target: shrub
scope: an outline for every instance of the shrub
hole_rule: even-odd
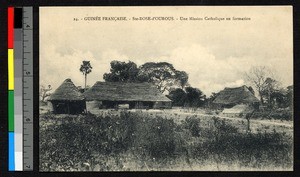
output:
[[[41,164],[41,169],[49,169],[50,167],[56,169],[64,168],[64,170],[70,170],[69,168],[77,164],[84,162],[94,163],[95,159],[100,155],[114,155],[125,152],[130,149],[139,156],[160,158],[174,155],[177,140],[175,134],[176,125],[172,119],[167,119],[160,117],[140,116],[138,114],[127,112],[122,112],[118,115],[110,114],[105,117],[91,114],[76,116],[68,116],[61,118],[57,118],[49,113],[45,115],[46,120],[42,120],[40,122],[57,121],[45,129],[41,129],[40,136],[41,162],[50,162]],[[64,121],[61,123],[57,123],[62,120]]]
[[[206,129],[206,133],[201,136],[206,135],[205,141],[200,142],[194,145],[196,146],[192,147],[192,153],[195,158],[205,159],[210,158],[217,162],[225,162],[229,164],[231,163],[238,162],[243,166],[256,168],[262,166],[276,165],[279,166],[284,165],[288,167],[292,167],[292,162],[293,154],[292,156],[293,148],[292,138],[284,133],[279,133],[275,131],[267,133],[268,132],[253,134],[255,133],[247,133],[247,134],[239,132],[233,127],[220,120],[215,118],[214,128]],[[213,135],[213,137],[207,135]]]
[[[74,163],[87,162],[94,158],[92,154],[99,154],[108,155],[112,153],[117,153],[124,152],[132,145],[132,135],[135,128],[135,117],[127,115],[130,113],[121,113],[120,116],[112,115],[105,117],[98,117],[89,113],[85,116],[69,117],[68,116],[63,118],[63,123],[59,124],[56,123],[40,132],[40,137],[41,161],[49,161],[51,166],[57,168],[60,166],[70,167]],[[46,117],[48,121],[55,118],[47,113]]]
[[[225,120],[224,119],[220,119],[216,117],[214,117],[212,118],[213,122],[213,127],[211,127],[214,132],[221,136],[223,136],[229,134],[237,133],[238,132],[238,128],[229,124],[225,123]]]
[[[192,136],[197,137],[201,136],[200,135],[200,119],[196,117],[198,116],[192,116],[190,117],[186,117],[186,118],[182,124],[183,128],[187,129],[191,132]]]
[[[141,118],[137,121],[136,130],[134,134],[134,138],[135,140],[133,146],[134,150],[136,150],[140,154],[146,156],[148,155],[152,157],[159,158],[169,156],[174,154],[176,144],[175,143],[175,124],[173,120],[169,119],[165,119],[161,117],[150,118],[145,116]]]
[[[200,121],[196,116],[188,117],[180,124],[175,124],[173,120],[154,115],[138,113],[122,112],[110,112],[104,116],[98,116],[91,114],[75,116],[60,116],[49,114],[42,114],[40,121],[40,169],[54,171],[73,170],[122,170],[123,166],[124,157],[130,157],[129,161],[136,158],[133,163],[149,163],[162,165],[184,159],[190,166],[194,159],[203,163],[210,162],[224,163],[228,164],[238,162],[241,166],[258,167],[273,164],[290,168],[293,162],[293,138],[288,135],[274,131],[270,133],[263,133],[259,132],[256,134],[238,132],[237,128],[217,117],[213,117],[206,127],[204,126],[200,127]]]
[[[104,154],[117,153],[126,151],[130,146],[133,140],[132,134],[134,133],[136,125],[136,118],[131,113],[121,112],[120,116],[116,115],[111,115],[104,117],[98,117],[89,113],[84,120],[84,124],[87,125],[86,129],[89,129],[84,133],[88,133],[92,137],[92,141],[97,143],[94,145],[98,152],[100,152]]]

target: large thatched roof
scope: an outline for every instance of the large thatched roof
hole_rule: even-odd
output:
[[[71,101],[80,100],[84,100],[84,96],[79,91],[71,80],[72,79],[66,79],[51,95],[49,99],[47,100],[60,100]]]
[[[104,101],[104,100],[109,101],[164,101],[168,102],[172,101],[165,96],[157,89],[155,85],[148,83],[133,83],[111,82],[96,82],[93,86],[84,93],[85,98],[89,101],[93,100]]]
[[[218,104],[222,104],[226,105],[231,104],[250,103],[259,102],[259,101],[250,91],[247,86],[244,85],[244,86],[233,88],[226,88],[218,93],[216,97],[213,102],[214,103]]]

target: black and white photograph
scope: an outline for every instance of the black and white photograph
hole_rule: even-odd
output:
[[[294,147],[293,82],[293,6],[130,6],[89,6],[49,7],[39,7],[39,171],[45,172],[118,171],[294,171]]]

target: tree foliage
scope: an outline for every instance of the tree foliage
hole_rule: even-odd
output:
[[[210,108],[213,106],[213,102],[216,97],[217,97],[218,93],[212,92],[212,93],[205,101],[206,106]]]
[[[184,71],[175,71],[176,81],[179,86],[183,89],[187,86],[188,82],[188,74]]]
[[[186,106],[191,107],[198,107],[203,105],[206,98],[206,97],[200,89],[191,87],[187,87],[185,88],[186,92]]]
[[[285,103],[286,107],[292,107],[293,105],[294,92],[294,88],[292,84],[291,86],[288,86],[287,89],[286,99],[284,100],[286,100]]]
[[[165,62],[159,62],[157,63],[153,62],[149,62],[144,64],[140,67],[139,75],[143,76],[147,78],[148,78],[148,82],[152,82],[153,83],[163,92],[168,91],[172,88],[174,88],[178,87],[183,88],[187,85],[188,81],[188,75],[186,72],[182,71],[176,70],[172,64]]]
[[[127,62],[117,61],[115,60],[110,63],[111,67],[110,72],[103,75],[103,79],[106,81],[113,82],[143,82],[147,81],[147,78],[138,75],[139,71],[139,69],[135,63],[131,61]]]
[[[170,91],[169,95],[168,96],[172,101],[172,105],[175,106],[184,106],[184,104],[186,100],[186,94],[184,90],[180,88],[177,88],[177,89]]]
[[[51,85],[48,85],[48,87],[46,87],[43,85],[41,85],[40,88],[40,93],[39,91],[40,99],[41,101],[45,102],[47,98],[51,95],[50,92],[52,89]]]
[[[286,88],[283,88],[274,73],[268,68],[264,66],[255,66],[257,67],[252,67],[249,72],[245,74],[246,78],[246,79],[249,83],[255,87],[260,98],[261,102],[262,105],[266,105],[269,109],[292,107],[293,103],[293,86],[290,86]],[[248,89],[252,92],[250,88]]]
[[[92,72],[92,67],[90,61],[82,61],[82,63],[79,70],[81,71],[79,72],[82,72],[84,76],[85,80],[85,88],[86,90],[87,75],[88,74]]]
[[[153,63],[155,62],[149,62],[144,64],[139,67],[132,61],[127,62],[117,61],[115,60],[110,63],[111,67],[110,72],[103,75],[103,79],[106,81],[115,82],[149,82],[154,84],[163,92],[168,91],[172,88],[179,87],[183,89],[188,83],[188,75],[186,72],[177,70],[174,68],[172,64],[165,62]]]
[[[267,84],[268,78],[273,78],[274,80],[274,74],[270,69],[265,66],[255,66],[250,69],[249,72],[245,73],[245,78],[249,83],[255,87],[257,91],[260,98],[261,103],[264,104],[264,98],[263,93],[265,89]]]
[[[172,104],[175,106],[195,107],[201,107],[205,103],[206,97],[200,89],[191,87],[186,87],[185,90],[178,88],[171,91],[170,92],[168,96],[172,101]]]
[[[261,91],[261,95],[267,104],[269,108],[273,108],[274,105],[276,101],[276,97],[279,99],[277,99],[279,102],[282,98],[281,95],[279,88],[279,82],[272,78],[268,77],[265,81]]]
[[[268,92],[265,94],[269,96],[269,107],[272,108],[285,108],[290,107],[288,108],[293,108],[293,86],[289,86],[286,88],[281,88],[269,91],[271,92],[269,93]],[[271,94],[269,95],[267,94]]]

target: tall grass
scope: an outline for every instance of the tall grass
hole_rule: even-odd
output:
[[[225,124],[224,120],[215,119],[214,125],[207,130],[202,134],[202,138],[206,141],[198,141],[197,145],[193,146],[193,156],[201,160],[206,159],[212,158],[215,162],[220,163],[225,162],[229,164],[238,162],[240,166],[262,169],[269,166],[276,166],[286,168],[291,168],[293,165],[293,148],[292,144],[293,140],[291,136],[284,133],[272,132],[259,132],[255,134],[251,133],[239,133],[237,129],[231,125]]]
[[[123,170],[169,170],[182,168],[182,170],[201,169],[209,163],[212,164],[222,165],[238,164],[239,168],[244,168],[266,169],[270,166],[285,169],[291,169],[293,165],[293,160],[292,137],[284,133],[272,132],[260,132],[256,134],[238,132],[238,129],[217,118],[213,118],[213,123],[206,127],[200,127],[201,123],[200,119],[194,116],[188,117],[180,124],[176,124],[171,118],[167,119],[159,116],[154,117],[146,114],[141,117],[141,114],[126,112],[122,112],[119,114],[109,114],[106,116],[98,116],[91,114],[76,116],[64,116],[59,118],[51,114],[45,114],[41,116],[40,123],[40,169],[43,171],[71,171],[94,170],[98,171]]]

